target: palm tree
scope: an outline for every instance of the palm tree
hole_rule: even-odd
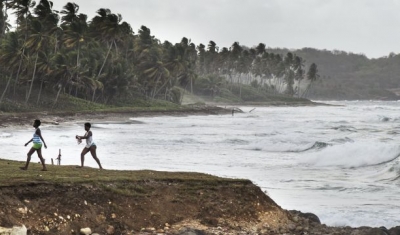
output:
[[[62,90],[72,79],[71,80],[72,74],[71,69],[68,65],[68,54],[66,53],[57,53],[56,55],[52,57],[51,61],[52,65],[52,67],[48,73],[49,77],[53,79],[54,79],[54,87],[58,88],[56,98],[53,104],[53,108],[57,103],[59,98],[59,96]]]
[[[29,18],[31,17],[31,13],[30,9],[33,8],[36,4],[36,2],[31,0],[11,0],[11,1],[7,3],[7,6],[13,10],[17,18],[16,21],[17,25],[17,29],[22,25],[24,25],[27,30]]]
[[[307,95],[311,87],[313,82],[314,82],[319,78],[317,66],[315,63],[312,63],[309,68],[308,72],[307,73],[307,78],[309,81],[309,83],[305,92],[304,91],[304,95]]]
[[[67,26],[71,24],[73,22],[80,19],[79,18],[78,15],[79,7],[78,5],[74,3],[68,2],[63,8],[60,12],[63,16],[61,18],[62,23],[60,24],[63,26]]]
[[[33,85],[35,78],[37,68],[37,64],[39,56],[39,54],[43,48],[42,47],[47,43],[43,43],[46,38],[46,37],[43,26],[42,26],[41,22],[37,20],[33,20],[31,23],[31,27],[32,33],[27,40],[25,44],[25,47],[31,51],[34,55],[34,65],[33,69],[32,78],[30,82],[30,87],[26,97],[25,104],[28,102],[30,97]]]
[[[21,65],[19,62],[22,55],[21,44],[20,46],[20,41],[18,38],[18,34],[14,32],[11,32],[6,35],[6,37],[2,42],[2,44],[0,54],[0,63],[6,68],[8,72],[12,71],[11,72],[8,79],[7,84],[3,92],[3,94],[0,100],[0,104],[4,96],[8,89],[11,80],[13,75],[13,71],[18,70],[19,72],[20,66]]]
[[[263,43],[259,43],[257,47],[256,48],[257,55],[262,55],[264,54],[266,49],[266,45]]]
[[[8,8],[7,3],[8,0],[0,0],[0,10],[1,8],[0,15],[0,38],[4,38],[6,33],[7,32],[8,32],[11,26],[8,22],[8,16],[7,12]]]
[[[31,0],[11,0],[11,1],[7,3],[7,6],[13,10],[17,18],[16,20],[17,26],[17,32],[19,28],[21,29],[24,34],[23,45],[24,45],[27,39],[29,30],[28,29],[28,22],[30,21],[31,15],[31,8],[33,8],[36,4],[36,2]],[[20,53],[19,64],[18,68],[14,85],[14,96],[15,94],[15,90],[18,83],[23,60],[25,55],[25,46],[22,46],[22,53]]]
[[[205,46],[204,44],[200,44],[197,46],[198,56],[198,70],[201,75],[207,74],[206,73],[206,53]]]
[[[45,75],[49,70],[50,64],[50,60],[49,56],[50,52],[50,43],[52,35],[58,28],[57,26],[59,18],[57,14],[52,10],[53,2],[46,0],[40,0],[39,4],[34,8],[34,12],[36,16],[31,22],[31,34],[28,38],[26,42],[26,46],[32,53],[36,53],[32,78],[28,94],[27,95],[25,103],[27,103],[30,97],[35,78],[36,72],[38,71],[44,75],[39,77],[41,81],[40,88],[37,101],[37,105],[39,102],[44,82],[46,77]],[[39,53],[42,61],[38,63]]]
[[[90,27],[93,35],[100,41],[104,43],[108,46],[108,49],[103,62],[98,72],[97,76],[97,80],[102,72],[106,63],[110,53],[113,46],[114,46],[117,54],[118,52],[117,42],[132,33],[132,30],[129,24],[125,22],[121,22],[123,17],[119,14],[112,14],[110,10],[102,8],[97,11],[98,15],[93,18],[91,22]],[[92,101],[94,101],[95,93],[94,90]]]
[[[87,16],[84,14],[80,14],[77,18],[77,20],[73,21],[68,27],[64,29],[63,41],[64,45],[68,48],[75,48],[77,51],[77,56],[76,61],[77,67],[79,64],[79,60],[81,45],[87,41],[88,41],[87,33],[88,31]]]

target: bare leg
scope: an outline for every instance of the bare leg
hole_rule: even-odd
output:
[[[31,155],[37,150],[33,148],[32,148],[28,151],[27,156],[27,158],[26,163],[24,167],[20,167],[21,170],[27,170],[31,159]]]
[[[81,166],[83,169],[84,165],[85,156],[89,151],[89,149],[88,148],[84,148],[81,153]]]
[[[42,164],[42,171],[47,171],[47,169],[45,165],[45,161],[42,155],[41,149],[38,149],[37,152],[39,158]]]
[[[96,146],[92,146],[91,145],[90,150],[92,156],[99,166],[100,169],[103,169],[99,159],[98,158],[96,152],[97,147]]]

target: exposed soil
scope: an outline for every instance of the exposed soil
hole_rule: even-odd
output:
[[[258,188],[249,181],[241,181],[208,185],[203,182],[182,182],[144,181],[135,183],[122,182],[108,183],[106,187],[98,187],[92,184],[59,185],[55,184],[36,184],[0,187],[0,224],[4,227],[23,224],[28,228],[30,234],[78,234],[81,228],[90,227],[92,231],[101,234],[107,234],[107,230],[112,234],[136,234],[141,232],[177,233],[187,225],[195,229],[206,229],[210,227],[222,227],[226,230],[246,230],[261,223],[260,218],[274,218],[268,221],[268,228],[274,230],[287,223],[288,219],[288,213],[284,211]],[[127,190],[122,193],[115,190],[122,189]]]
[[[15,225],[25,225],[28,229],[28,234],[80,234],[81,228],[90,228],[92,233],[103,234],[184,234],[188,235],[199,234],[349,234],[385,234],[383,229],[373,228],[338,228],[321,225],[315,215],[293,211],[282,210],[278,205],[256,186],[249,181],[224,181],[209,183],[201,181],[171,181],[155,180],[135,182],[109,182],[105,185],[87,184],[59,184],[37,183],[0,187],[0,225],[4,227],[11,227]],[[393,227],[392,232],[386,234],[398,234]]]

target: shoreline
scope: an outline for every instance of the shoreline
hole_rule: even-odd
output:
[[[230,114],[231,110],[216,106],[203,105],[205,106],[192,106],[194,107],[178,110],[109,110],[70,112],[32,112],[10,113],[0,113],[0,127],[7,128],[31,126],[34,119],[40,119],[43,124],[59,125],[61,123],[79,121],[121,121],[125,121],[129,118],[134,117],[146,117],[169,116],[208,115]]]
[[[45,111],[41,112],[28,112],[10,113],[0,112],[0,128],[4,128],[23,127],[30,126],[34,119],[40,119],[43,124],[48,124],[57,125],[61,123],[77,121],[99,121],[103,120],[110,121],[125,121],[129,118],[134,117],[147,117],[170,116],[175,116],[179,117],[193,115],[218,115],[231,114],[232,110],[238,107],[293,107],[316,106],[339,106],[312,101],[311,102],[291,103],[275,102],[265,103],[222,103],[192,104],[184,105],[182,109],[170,110],[160,108],[155,110],[137,109],[123,109],[125,108],[118,109],[71,112],[72,111],[58,112]]]

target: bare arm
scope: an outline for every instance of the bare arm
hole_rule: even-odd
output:
[[[92,132],[90,131],[88,131],[87,134],[86,134],[83,136],[78,136],[77,134],[76,138],[79,139],[86,139],[90,137],[91,135],[92,137]]]
[[[33,138],[31,139],[26,143],[25,144],[24,146],[26,146],[31,142],[33,141]]]

